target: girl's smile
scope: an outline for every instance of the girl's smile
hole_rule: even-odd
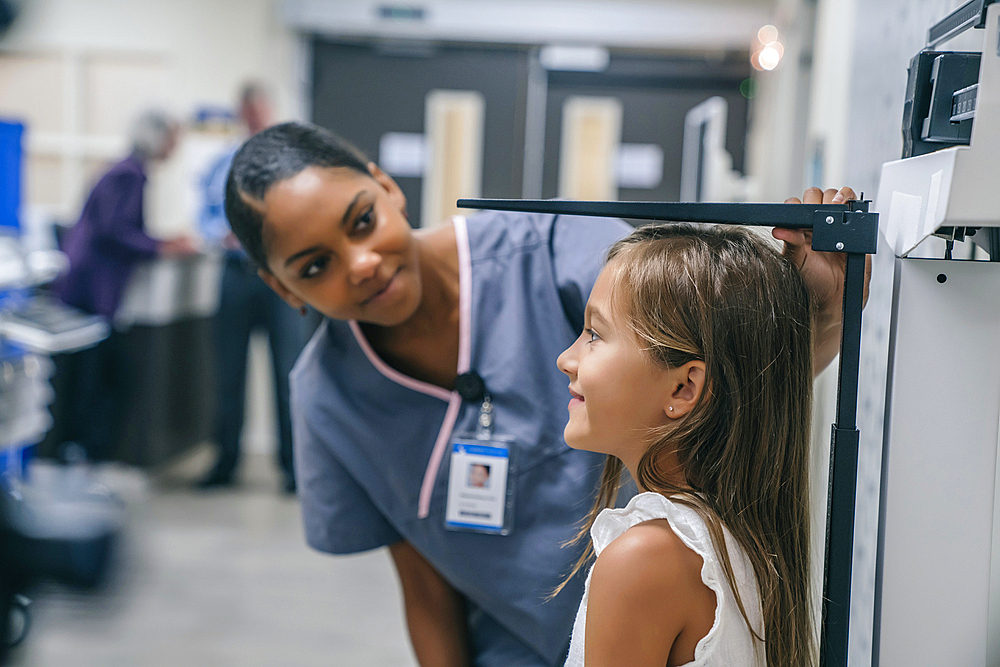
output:
[[[584,400],[583,396],[575,392],[570,388],[571,399],[568,405],[568,409],[571,410],[576,407],[584,404]]]

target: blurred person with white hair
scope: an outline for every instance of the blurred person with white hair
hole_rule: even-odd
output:
[[[292,309],[259,277],[257,267],[240,245],[225,218],[225,199],[226,179],[239,143],[229,147],[212,162],[202,179],[203,204],[200,217],[201,233],[206,242],[221,249],[225,257],[220,286],[220,305],[215,321],[216,395],[216,418],[214,439],[217,449],[216,463],[199,482],[201,488],[226,487],[236,484],[244,420],[248,349],[251,333],[256,330],[266,333],[269,343],[274,389],[277,436],[276,461],[283,477],[283,491],[292,493],[297,489],[293,467],[292,438],[288,377],[294,363],[319,320],[313,315]],[[274,114],[270,96],[261,82],[249,81],[242,86],[239,96],[239,115],[247,135],[252,136],[273,124]]]
[[[113,320],[129,277],[138,262],[162,256],[190,255],[198,251],[191,237],[182,236],[161,240],[146,233],[143,209],[147,170],[151,163],[166,160],[176,148],[179,132],[178,122],[162,110],[150,109],[139,114],[128,131],[131,149],[127,157],[114,165],[100,178],[88,197],[79,220],[67,233],[62,246],[69,259],[71,269],[54,283],[53,292],[63,302],[87,312]],[[67,437],[84,445],[90,458],[98,460],[111,458],[117,400],[123,385],[124,369],[118,333],[113,333],[96,347],[77,353],[66,380],[73,395]]]

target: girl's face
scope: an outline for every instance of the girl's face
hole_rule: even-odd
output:
[[[309,167],[294,176],[274,184],[263,199],[264,240],[267,251],[269,272],[262,272],[263,279],[296,309],[307,303],[328,317],[342,320],[354,319],[383,326],[393,326],[404,322],[415,312],[421,301],[422,292],[417,245],[405,215],[405,198],[393,180],[371,164],[371,174],[362,174],[352,169]]]
[[[700,393],[704,378],[704,363],[692,362],[676,369],[664,369],[655,364],[642,350],[635,334],[617,315],[611,301],[609,270],[606,266],[596,281],[586,307],[584,331],[574,343],[558,357],[557,365],[570,378],[569,420],[564,431],[565,441],[570,447],[617,456],[633,472],[649,443],[651,430],[665,425],[689,412]]]

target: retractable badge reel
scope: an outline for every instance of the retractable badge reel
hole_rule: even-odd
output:
[[[453,441],[450,465],[445,525],[448,530],[477,532],[506,535],[512,530],[514,491],[512,480],[511,454],[513,450],[513,437],[494,434],[495,413],[491,398],[481,377],[476,372],[467,372],[456,377],[455,388],[465,401],[481,404],[475,433],[455,434]]]

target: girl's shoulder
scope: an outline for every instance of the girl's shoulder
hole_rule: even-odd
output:
[[[599,556],[605,548],[631,528],[640,524],[658,519],[665,519],[665,524],[661,522],[661,530],[669,526],[670,532],[684,545],[703,556],[713,555],[710,533],[704,519],[691,507],[654,492],[644,492],[634,496],[624,508],[604,509],[597,518],[591,530],[591,535],[595,551]]]
[[[603,581],[621,594],[639,598],[648,598],[652,602],[670,600],[672,608],[684,607],[676,604],[677,598],[685,589],[696,588],[701,582],[701,572],[704,562],[703,557],[686,545],[673,529],[668,519],[653,518],[642,522],[631,527],[610,543],[599,555],[594,567],[594,579]]]
[[[615,627],[621,637],[633,636],[644,629],[672,636],[673,648],[692,661],[685,667],[704,667],[709,664],[763,665],[759,642],[755,641],[741,613],[705,520],[694,508],[656,493],[647,492],[636,495],[624,508],[603,510],[592,528],[593,547],[598,554],[589,583],[588,615],[593,607],[604,610],[605,622]],[[751,627],[762,628],[760,605],[752,568],[738,544],[722,525],[722,532],[739,596],[747,612]]]
[[[707,525],[693,508],[654,492],[638,493],[624,508],[604,510],[595,522],[592,532],[594,547],[598,557],[594,567],[594,580],[601,580],[624,596],[644,599],[648,602],[670,600],[665,610],[691,609],[691,605],[677,604],[678,600],[690,598],[693,605],[705,591],[705,575],[715,569],[716,559]],[[714,606],[714,600],[709,600],[710,606]]]
[[[637,661],[669,653],[673,658],[688,662],[696,657],[696,645],[713,629],[717,604],[716,591],[707,586],[703,576],[708,560],[702,550],[692,548],[685,536],[695,524],[686,507],[656,494],[639,494],[625,507],[602,515],[608,543],[602,545],[590,576],[587,620],[588,650],[595,649],[600,653]],[[638,637],[648,638],[637,644],[634,640]]]

